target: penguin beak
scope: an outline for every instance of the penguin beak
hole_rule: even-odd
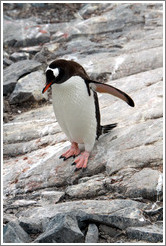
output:
[[[42,93],[45,93],[50,86],[51,86],[53,82],[49,82],[51,83],[46,84],[42,91]]]

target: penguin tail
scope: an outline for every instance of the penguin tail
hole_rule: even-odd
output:
[[[114,123],[112,124],[101,126],[101,134],[103,134],[107,133],[117,126],[117,123]]]

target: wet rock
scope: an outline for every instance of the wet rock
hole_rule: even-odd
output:
[[[6,95],[12,93],[12,92],[14,89],[16,84],[20,77],[22,77],[27,74],[36,70],[39,69],[41,64],[39,62],[32,60],[23,60],[25,61],[20,61],[15,63],[11,65],[7,68],[4,71],[4,75],[3,73],[4,78],[3,89],[3,94]]]
[[[32,240],[28,234],[19,226],[18,222],[14,221],[16,222],[9,222],[4,228],[3,242],[6,243],[28,243],[32,241]]]
[[[160,226],[153,224],[154,225],[150,225],[141,227],[133,227],[127,228],[127,234],[128,238],[130,238],[140,240],[144,240],[149,242],[154,243],[162,242],[163,240],[163,228]]]
[[[85,239],[85,243],[97,243],[98,241],[98,236],[99,232],[98,231],[98,227],[94,224],[89,224],[87,233]]]
[[[47,93],[43,94],[41,92],[45,85],[45,76],[43,71],[42,70],[38,70],[40,71],[32,72],[29,74],[18,80],[16,86],[14,90],[10,96],[10,103],[12,104],[25,102],[29,100],[38,102],[44,99],[47,99]]]
[[[79,243],[84,242],[84,236],[82,232],[80,230],[78,226],[77,221],[75,217],[69,214],[60,214],[62,213],[58,214],[53,218],[49,222],[45,232],[38,237],[34,242],[37,243]]]

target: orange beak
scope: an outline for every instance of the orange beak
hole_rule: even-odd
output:
[[[50,84],[45,84],[47,85],[43,88],[42,93],[45,93],[49,87],[50,87],[53,82],[48,83]]]

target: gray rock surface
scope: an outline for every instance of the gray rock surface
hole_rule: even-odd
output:
[[[9,100],[11,104],[25,102],[29,100],[39,102],[37,101],[41,101],[43,99],[48,99],[47,94],[47,92],[43,94],[41,92],[45,85],[45,76],[43,71],[41,70],[33,72],[32,72],[29,74],[18,80],[14,90],[11,95]],[[35,84],[34,82],[35,80]]]
[[[70,212],[70,213],[74,212],[78,216],[80,217],[79,220],[84,221],[89,221],[96,222],[112,226],[115,226],[120,229],[124,229],[128,226],[143,225],[150,224],[146,219],[142,213],[142,209],[146,207],[145,203],[138,202],[130,200],[116,199],[108,201],[100,200],[102,201],[92,200],[78,201],[68,202],[57,204],[44,206],[36,208],[30,208],[25,211],[20,211],[19,213],[20,221],[26,217],[37,223],[44,223],[44,221],[49,220],[56,216],[57,214],[61,213],[65,214]]]
[[[15,62],[17,61],[29,59],[29,53],[23,52],[14,52],[10,57],[11,60]]]
[[[4,235],[12,235],[11,242],[44,242],[61,243],[93,241],[100,243],[136,243],[161,242],[162,238],[163,192],[163,61],[163,7],[161,3],[89,3],[84,5],[74,14],[75,18],[69,21],[44,24],[40,18],[22,19],[16,20],[6,16],[4,22],[4,89],[5,100],[4,110],[6,121],[3,127],[3,148],[4,160],[3,167],[4,221],[7,229]],[[72,158],[64,162],[58,157],[69,148],[70,143],[60,128],[55,118],[52,105],[48,105],[52,100],[50,95],[48,102],[34,109],[30,108],[24,110],[14,103],[23,100],[27,104],[33,96],[37,102],[43,95],[32,96],[34,92],[34,86],[38,85],[37,92],[41,91],[45,80],[41,71],[49,62],[57,58],[72,59],[83,65],[90,77],[116,87],[130,95],[135,103],[135,107],[131,108],[121,100],[106,94],[98,94],[101,113],[102,125],[117,122],[118,126],[109,133],[102,136],[96,143],[90,157],[87,170],[74,172],[75,167],[71,166]],[[15,52],[25,52],[29,54],[30,60],[24,60],[11,64],[11,57],[17,57]],[[11,221],[17,219],[27,238],[20,238]],[[11,121],[7,123],[7,118],[11,119],[8,113],[11,107],[15,107],[16,113]],[[95,239],[90,237],[91,230],[95,225],[99,228],[97,240],[97,229]],[[7,10],[14,15],[14,6],[9,4],[12,8]]]
[[[3,85],[3,94],[6,95],[14,90],[16,84],[19,79],[20,78],[27,74],[32,72],[38,69],[42,65],[38,62],[33,60],[23,60],[25,61],[20,61],[12,64],[4,70],[3,77],[4,80]]]
[[[8,223],[4,228],[3,242],[6,243],[27,243],[32,241],[32,240],[28,234],[22,229],[16,221],[12,221]]]
[[[118,233],[119,234],[122,232],[120,230],[114,227],[109,226],[102,224],[101,224],[99,228],[100,232],[101,235],[104,236],[102,235],[107,235],[111,237],[118,237]]]
[[[39,236],[34,242],[37,243],[80,243],[84,241],[84,236],[83,234],[78,227],[76,218],[69,214],[64,214],[60,213],[50,220],[44,233]]]
[[[85,240],[85,243],[97,243],[98,241],[98,236],[99,232],[98,231],[98,227],[94,224],[89,224],[88,229]]]
[[[140,240],[145,240],[152,243],[163,242],[163,228],[160,226],[153,224],[154,225],[150,225],[141,227],[131,227],[127,229],[127,234],[129,238],[132,238]]]
[[[43,191],[41,194],[41,202],[44,203],[49,204],[47,203],[52,204],[58,203],[63,197],[64,197],[65,193],[66,192],[54,191]]]
[[[50,35],[47,25],[37,25],[36,21],[33,18],[29,19],[16,20],[13,22],[12,20],[8,20],[4,19],[4,30],[3,28],[4,34],[4,41],[3,39],[4,45],[6,45],[18,47],[22,46],[22,47],[26,46],[37,45],[39,44],[48,42],[50,39]]]

